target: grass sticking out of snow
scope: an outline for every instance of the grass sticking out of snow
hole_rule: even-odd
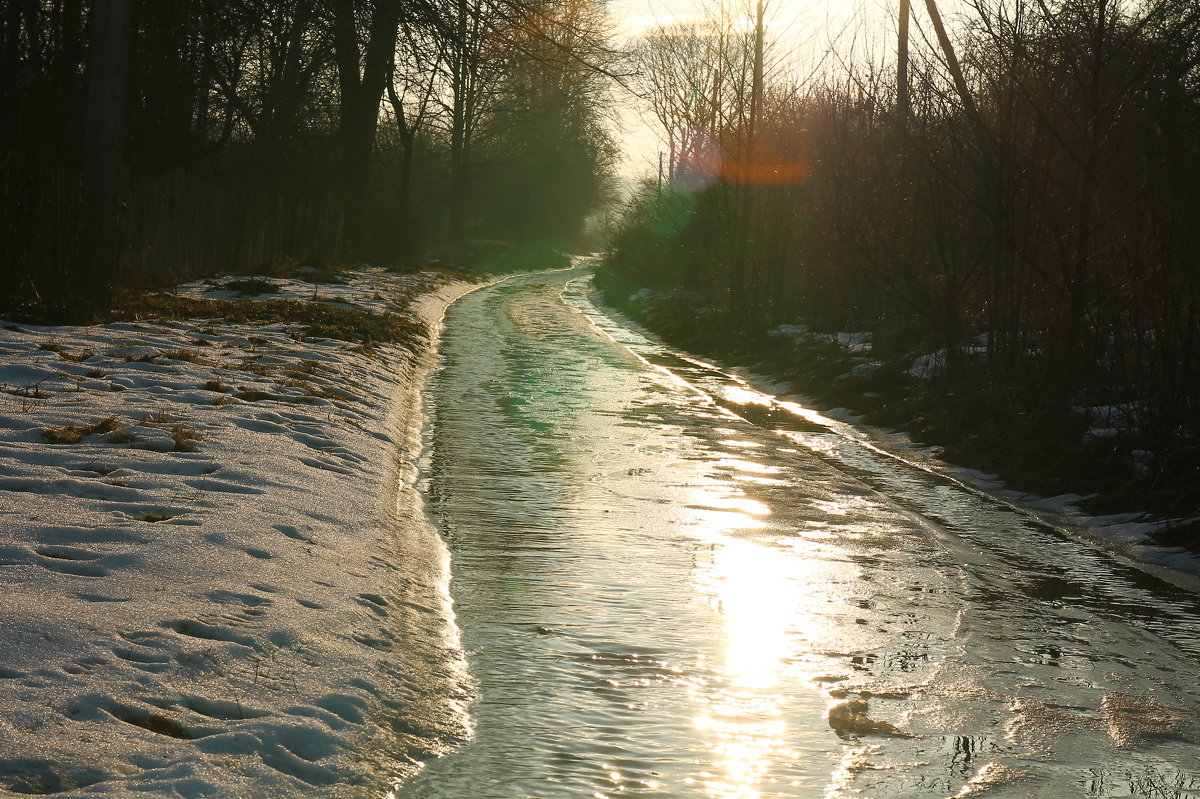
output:
[[[303,325],[309,336],[335,339],[352,342],[370,342],[412,344],[424,341],[427,331],[421,322],[391,312],[378,312],[321,302],[306,302],[282,299],[258,301],[202,298],[159,293],[122,297],[112,315],[115,320],[135,321],[144,319],[181,320],[200,318],[221,319],[236,323],[276,323]],[[162,354],[169,357],[179,353]]]
[[[175,425],[170,431],[175,452],[193,452],[197,451],[196,442],[203,439],[203,434],[193,428],[188,427],[181,425]]]
[[[46,443],[55,444],[72,444],[79,443],[87,436],[99,433],[118,432],[123,431],[123,426],[115,416],[108,416],[91,425],[66,425],[59,427],[46,428],[42,430],[42,438]]]
[[[384,794],[393,777],[416,768],[408,746],[382,747],[395,733],[378,723],[386,696],[439,702],[458,687],[432,666],[444,662],[443,559],[437,532],[423,523],[411,482],[420,415],[415,380],[427,361],[420,351],[425,328],[397,309],[440,278],[359,269],[314,294],[314,283],[276,278],[280,292],[255,301],[185,283],[172,295],[125,298],[114,324],[41,327],[0,323],[0,496],[5,524],[0,556],[0,664],[0,795],[81,793],[113,795],[352,797]],[[461,738],[458,716],[437,714],[436,728],[411,738],[431,752]],[[463,285],[425,299],[410,312],[432,323]],[[406,597],[398,606],[364,608],[358,596]],[[364,768],[363,751],[382,752]],[[380,647],[394,648],[380,669]]]
[[[281,287],[272,281],[260,278],[246,278],[214,285],[210,290],[223,290],[234,291],[240,295],[247,296],[279,293]]]

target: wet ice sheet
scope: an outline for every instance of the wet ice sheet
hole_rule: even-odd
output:
[[[737,381],[686,362],[607,320],[590,305],[578,279],[535,277],[475,295],[454,311],[444,348],[446,364],[433,389],[427,493],[453,554],[454,596],[479,696],[471,711],[477,735],[461,752],[431,764],[401,792],[412,797],[612,796],[930,796],[1152,796],[1155,790],[1194,791],[1197,768],[1196,599],[939,476],[885,458],[830,430],[799,408],[779,408]]]

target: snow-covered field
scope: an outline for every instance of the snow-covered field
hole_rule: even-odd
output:
[[[295,324],[253,325],[207,320],[47,328],[5,323],[0,336],[0,795],[325,796],[379,796],[440,744],[463,735],[444,703],[458,701],[457,644],[446,620],[445,548],[425,521],[413,483],[420,444],[420,384],[432,361],[429,347],[382,345],[369,352],[341,340],[307,338]],[[280,280],[277,295],[382,310],[406,293],[405,278],[360,270],[342,287]],[[454,282],[422,296],[409,310],[436,326],[447,303],[471,287]],[[197,283],[180,289],[197,297],[233,296]]]

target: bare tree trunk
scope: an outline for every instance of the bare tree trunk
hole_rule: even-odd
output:
[[[461,244],[466,232],[466,215],[472,143],[475,130],[481,62],[484,55],[480,49],[484,9],[476,0],[456,0],[455,36],[456,41],[452,49],[450,70],[451,82],[450,198],[449,219],[449,237],[454,246]]]
[[[751,295],[756,289],[753,266],[758,254],[753,242],[755,189],[751,184],[758,174],[758,141],[764,89],[765,0],[757,0],[754,35],[750,101],[741,167],[742,172],[735,195],[737,222],[734,263],[731,270],[730,293],[730,308],[735,326],[742,327],[749,321],[748,309],[752,308]]]
[[[96,0],[93,4],[86,123],[81,261],[83,265],[78,293],[86,307],[72,310],[85,316],[106,312],[112,304],[112,285],[120,257],[119,221],[120,195],[128,77],[131,12],[131,0]]]
[[[344,254],[361,255],[369,237],[369,219],[370,167],[379,114],[379,107],[388,80],[399,28],[399,5],[397,0],[377,0],[372,10],[365,49],[360,51],[354,15],[354,0],[340,0],[335,6],[334,38],[341,96],[341,109],[338,133],[340,144],[347,218],[343,246]]]
[[[906,124],[911,112],[911,102],[908,76],[909,64],[909,26],[911,14],[910,6],[911,0],[900,0],[899,11],[897,57],[897,110],[901,124]]]
[[[970,90],[967,84],[959,61],[944,25],[935,0],[924,0],[935,31],[936,36],[957,91],[969,118],[978,129],[981,134],[986,134],[986,129]]]

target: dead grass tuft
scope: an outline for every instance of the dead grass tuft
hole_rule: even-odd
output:
[[[150,318],[174,320],[184,320],[201,318],[222,319],[235,323],[280,324],[296,324],[304,326],[307,335],[353,342],[400,343],[416,343],[424,340],[427,333],[424,324],[396,313],[378,313],[365,310],[304,301],[276,299],[258,301],[204,299],[160,293],[120,296],[111,317],[111,321],[129,321]]]
[[[180,425],[175,425],[170,431],[175,452],[193,452],[197,451],[196,442],[203,440],[203,434],[197,429]]]
[[[84,349],[76,353],[67,352],[64,348],[56,351],[62,359],[72,362],[82,362],[96,355],[95,351],[91,349]]]
[[[281,399],[272,393],[259,390],[242,387],[233,395],[238,399],[249,402],[256,402],[266,400],[276,400]]]
[[[172,360],[188,362],[199,365],[210,365],[209,362],[199,356],[199,354],[187,349],[178,349],[159,353],[160,357]]]
[[[243,296],[254,296],[266,294],[277,294],[280,290],[280,286],[274,282],[260,278],[245,278],[212,285],[206,290],[211,291],[233,291]]]
[[[77,443],[87,436],[100,433],[115,432],[123,431],[123,424],[114,416],[108,416],[91,425],[80,426],[70,425],[54,428],[45,428],[41,431],[43,439],[46,443],[57,444],[72,444]]]
[[[305,360],[299,365],[288,368],[285,372],[286,376],[294,380],[304,380],[318,374],[321,368],[321,364],[313,360]]]
[[[21,387],[4,387],[5,392],[24,399],[45,399],[49,397],[49,393],[42,389],[41,386],[43,380],[36,383]]]
[[[274,372],[274,368],[270,365],[253,360],[245,360],[236,367],[240,370],[260,376],[269,376]]]
[[[293,275],[296,279],[315,284],[348,285],[350,281],[349,277],[344,271],[331,267],[309,265],[309,269],[295,269]]]

